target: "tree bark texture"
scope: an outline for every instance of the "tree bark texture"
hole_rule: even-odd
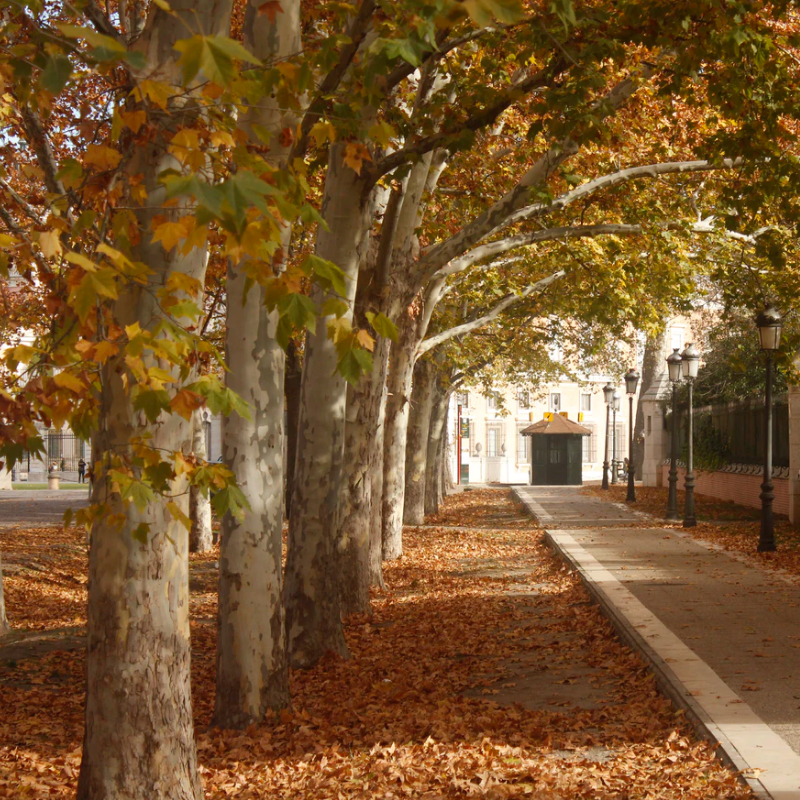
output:
[[[289,702],[288,668],[282,595],[282,534],[284,491],[284,353],[276,339],[278,313],[265,308],[260,287],[250,285],[243,265],[230,265],[228,272],[227,331],[226,335],[227,385],[250,405],[250,420],[233,413],[223,420],[223,458],[232,471],[250,506],[241,520],[227,513],[222,520],[220,543],[218,630],[214,724],[227,728],[241,728],[262,720],[267,710],[285,708]],[[245,46],[264,61],[283,57],[300,50],[299,0],[284,0],[281,10],[273,19],[258,13],[260,3],[250,0],[246,6],[243,30]],[[276,133],[291,121],[273,100],[265,100],[242,119],[242,127],[254,141],[259,141],[251,126],[256,123]],[[266,158],[276,166],[285,167],[289,146],[274,145]],[[292,231],[287,224],[282,231],[283,249],[287,249]],[[283,266],[278,262],[272,266],[277,271]]]
[[[644,459],[644,442],[645,424],[643,408],[641,399],[653,384],[655,379],[660,376],[666,367],[666,363],[663,355],[666,333],[666,325],[663,330],[654,336],[647,336],[643,358],[643,362],[639,398],[636,409],[632,453],[636,478],[641,479]]]
[[[204,553],[210,551],[213,545],[211,505],[209,496],[204,496],[196,487],[191,486],[189,497],[189,517],[191,521],[191,527],[189,535],[189,548],[190,552]],[[192,418],[193,430],[193,442],[192,447],[194,455],[201,460],[207,460],[206,434],[201,411],[198,409],[193,412]]]
[[[431,407],[426,462],[424,511],[426,515],[438,513],[442,495],[442,452],[444,444],[444,426],[449,396],[437,382],[434,386],[434,395]]]
[[[89,555],[85,729],[77,798],[81,800],[197,800],[204,795],[197,771],[190,686],[190,652],[188,565],[188,530],[168,512],[168,501],[176,502],[185,515],[189,511],[186,478],[175,479],[170,498],[158,496],[141,509],[134,503],[124,504],[106,472],[114,457],[133,463],[131,440],[143,436],[153,448],[188,453],[192,450],[192,423],[175,414],[163,415],[153,424],[135,407],[124,380],[124,354],[108,360],[102,371],[97,431],[92,442],[101,467],[92,484],[92,501],[108,509],[92,525]],[[187,28],[204,34],[227,33],[230,23],[230,4],[222,0],[201,3],[173,0],[171,14],[153,5],[136,48],[145,54],[148,73],[179,84],[174,42],[187,36]],[[131,285],[115,302],[115,320],[122,327],[138,323],[143,330],[153,330],[164,315],[156,300],[158,290],[174,272],[183,272],[204,283],[206,251],[196,248],[184,257],[175,248],[169,252],[145,235],[132,253],[134,260],[147,264],[151,271],[146,286]],[[155,214],[178,220],[185,209],[163,209],[164,188],[158,179],[163,170],[180,166],[155,143],[135,150],[127,167],[129,175],[140,176],[148,197],[135,211],[140,230],[150,231]],[[145,368],[164,366],[147,350],[141,355]],[[144,537],[142,525],[150,525]]]
[[[349,386],[346,413],[343,489],[340,501],[340,526],[337,547],[337,561],[339,565],[341,612],[343,617],[353,613],[367,613],[369,609],[370,563],[372,523],[372,477],[377,469],[379,458],[377,433],[388,364],[389,341],[380,336],[376,341],[372,371],[361,378],[356,386]],[[378,493],[376,502],[381,501]]]
[[[385,560],[394,560],[402,557],[402,532],[405,483],[405,453],[412,385],[414,361],[414,350],[417,344],[416,329],[416,319],[403,311],[398,322],[398,341],[392,344],[389,375],[387,386],[388,391],[384,429],[384,479],[382,509],[382,538],[383,556]]]
[[[425,491],[430,422],[435,388],[435,366],[427,359],[420,359],[414,369],[414,373],[406,444],[405,493],[403,508],[403,523],[407,525],[420,525],[424,523],[425,503]]]
[[[341,623],[339,593],[336,577],[336,538],[339,530],[338,502],[342,487],[342,462],[344,450],[346,393],[345,381],[337,371],[338,357],[335,344],[326,333],[328,318],[318,320],[315,332],[307,335],[304,355],[296,470],[291,507],[285,593],[288,644],[291,664],[298,667],[310,667],[329,651],[345,655],[347,650]],[[352,312],[357,282],[360,251],[368,225],[364,212],[364,179],[343,163],[344,143],[331,146],[322,212],[329,230],[318,229],[316,254],[338,265],[347,277],[346,300]],[[316,286],[311,296],[320,311],[329,294]]]
[[[0,559],[0,636],[8,632],[10,629],[6,614],[4,599],[3,582],[2,562]]]
[[[296,343],[291,339],[286,352],[286,365],[284,383],[284,389],[286,409],[286,431],[285,490],[284,513],[288,519],[290,513],[296,463],[299,419],[300,413],[300,391],[302,372],[300,359]]]
[[[275,339],[277,313],[267,314],[258,290],[252,286],[243,304],[246,279],[244,272],[229,270],[228,282],[227,384],[250,404],[252,419],[247,420],[234,413],[223,419],[223,456],[251,506],[241,521],[226,513],[221,524],[220,550],[217,670],[214,723],[220,727],[240,728],[261,720],[267,710],[288,706],[289,695],[282,598],[283,408],[283,352]]]

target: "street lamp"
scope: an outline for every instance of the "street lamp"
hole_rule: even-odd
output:
[[[607,407],[605,441],[602,486],[603,489],[609,489],[609,436],[610,416],[611,406],[613,399],[614,387],[609,381],[603,388],[604,399]]]
[[[617,459],[617,443],[616,414],[620,409],[621,393],[615,388],[612,395],[612,458],[612,471],[611,484],[618,484],[618,473],[619,467]]]
[[[628,479],[626,502],[636,502],[634,479],[633,444],[633,401],[640,376],[636,370],[632,367],[624,377],[626,387],[626,391],[629,397],[629,442]]]
[[[672,384],[672,423],[671,440],[668,501],[667,506],[666,519],[671,520],[679,519],[677,507],[677,386],[681,376],[681,359],[679,348],[674,348],[673,352],[667,358],[669,380]]]
[[[765,440],[764,473],[760,498],[762,502],[760,535],[757,550],[763,552],[775,551],[773,512],[774,489],[772,481],[772,410],[773,354],[779,349],[782,321],[780,314],[773,306],[766,308],[757,315],[756,324],[759,330],[760,345],[766,356]]]
[[[683,528],[696,527],[696,522],[694,502],[694,494],[695,480],[693,470],[693,383],[698,374],[699,354],[692,343],[689,343],[681,355],[681,362],[682,374],[688,385],[688,412],[687,435],[688,442],[687,455],[687,469],[685,477],[685,502]]]

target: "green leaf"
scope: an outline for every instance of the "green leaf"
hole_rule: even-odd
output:
[[[314,280],[323,288],[334,291],[343,297],[347,295],[347,288],[346,284],[347,276],[337,265],[330,261],[321,258],[311,253],[304,261],[301,267],[306,274],[312,275]]]
[[[129,500],[133,502],[140,511],[144,511],[155,499],[155,492],[148,486],[139,480],[132,479],[126,485],[121,487],[121,496],[123,500]]]
[[[182,54],[178,62],[182,66],[184,83],[189,84],[201,70],[205,78],[222,86],[227,85],[238,75],[233,63],[235,59],[256,64],[261,63],[239,43],[225,36],[196,36],[177,42],[174,47]]]
[[[277,307],[280,315],[287,318],[290,323],[296,328],[301,329],[306,327],[313,333],[316,328],[316,308],[314,302],[308,297],[299,293],[289,293],[279,298],[277,302]]]
[[[354,385],[357,383],[361,375],[371,371],[373,364],[372,356],[368,351],[361,348],[349,348],[342,353],[337,365],[337,369],[347,382]]]
[[[141,389],[136,395],[133,401],[134,409],[143,411],[150,422],[155,422],[163,411],[171,411],[169,393],[163,389],[157,390],[145,389]]]
[[[382,313],[375,314],[367,311],[366,316],[376,333],[394,342],[398,341],[398,332],[396,327],[392,321]]]
[[[72,72],[72,65],[70,60],[66,56],[60,55],[48,57],[46,64],[42,72],[40,80],[42,87],[55,96],[60,93],[66,85]]]
[[[146,545],[148,540],[148,536],[150,529],[150,525],[146,523],[141,523],[132,531],[131,535],[134,540],[138,541],[144,545]]]
[[[239,487],[234,485],[229,485],[224,488],[216,492],[211,501],[211,505],[219,517],[230,512],[232,516],[238,519],[243,519],[246,510],[250,510],[250,505]]]
[[[321,311],[322,317],[333,316],[340,318],[347,314],[350,309],[349,304],[339,298],[329,297],[324,302]]]

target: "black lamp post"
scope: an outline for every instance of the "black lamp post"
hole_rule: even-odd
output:
[[[693,471],[693,383],[698,373],[699,355],[693,344],[689,343],[681,355],[681,362],[682,374],[688,385],[688,412],[687,435],[688,442],[687,453],[687,469],[685,479],[685,502],[683,527],[687,528],[696,526],[694,499],[695,478]]]
[[[760,536],[757,551],[762,552],[775,551],[773,511],[774,489],[772,481],[772,414],[773,354],[779,349],[782,321],[780,314],[774,307],[768,307],[758,314],[756,321],[759,331],[760,345],[766,356],[766,382],[764,447],[765,445],[764,473],[760,498],[762,502]]]
[[[629,397],[629,451],[626,502],[636,502],[634,479],[633,446],[633,401],[640,375],[633,367],[624,377],[626,387],[626,391]]]
[[[604,399],[607,407],[605,439],[602,486],[603,489],[609,489],[609,450],[610,418],[611,406],[613,399],[614,387],[609,381],[603,388]]]
[[[617,459],[617,441],[616,414],[620,409],[620,402],[621,396],[619,391],[615,389],[612,395],[612,470],[611,484],[616,485],[618,482],[619,465]]]
[[[672,423],[671,440],[668,501],[666,515],[666,519],[671,520],[679,519],[677,507],[677,386],[681,376],[681,357],[678,348],[674,348],[673,352],[667,359],[669,379],[672,384]]]

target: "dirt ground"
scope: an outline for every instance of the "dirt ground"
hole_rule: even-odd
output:
[[[194,705],[200,768],[207,797],[394,798],[621,798],[743,798],[751,796],[729,771],[718,764],[708,743],[697,741],[682,716],[659,693],[639,658],[622,646],[576,579],[548,551],[535,524],[511,503],[508,491],[484,490],[452,495],[443,512],[425,526],[406,530],[404,557],[386,566],[387,591],[373,595],[373,615],[346,620],[351,659],[327,658],[314,669],[292,673],[292,707],[241,733],[209,728],[214,696],[216,553],[191,558]],[[74,797],[82,737],[86,547],[82,531],[38,528],[0,530],[0,550],[6,570],[7,609],[16,633],[0,643],[0,798]]]

